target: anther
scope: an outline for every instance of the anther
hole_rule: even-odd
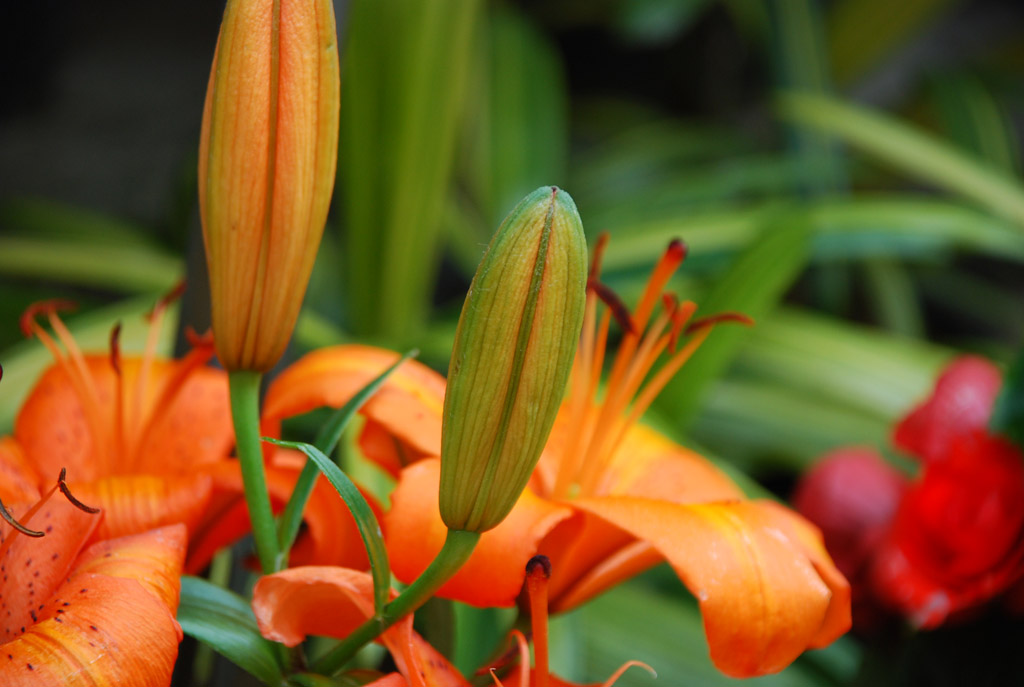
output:
[[[754,320],[746,314],[730,311],[699,318],[686,327],[685,332],[688,335],[705,328],[719,324],[728,322],[740,324],[746,326],[754,326]]]
[[[526,574],[532,577],[539,569],[543,575],[545,579],[550,578],[551,572],[551,564],[549,558],[544,555],[536,555],[530,559],[526,565]]]
[[[600,282],[591,280],[588,284],[588,288],[607,306],[622,330],[627,333],[636,333],[636,329],[628,308],[618,295],[608,287]]]
[[[31,338],[36,332],[39,326],[35,321],[36,317],[40,315],[48,315],[55,312],[64,311],[73,311],[77,308],[77,304],[71,301],[55,299],[37,302],[28,306],[20,318],[19,323],[22,332],[26,337]]]
[[[68,500],[71,504],[83,511],[92,514],[99,513],[100,509],[86,505],[77,499],[71,492],[66,483],[66,468],[62,468],[58,478],[58,485],[61,492]]]
[[[184,293],[186,289],[186,281],[183,279],[176,284],[155,303],[153,308],[146,316],[147,320],[151,321],[156,317],[163,313],[164,310],[180,298]]]
[[[119,320],[112,329],[110,337],[110,357],[111,365],[118,376],[122,375],[121,374],[120,336],[122,331],[122,324]]]
[[[9,511],[4,504],[0,500],[0,516],[17,531],[30,537],[36,538],[43,537],[45,533],[41,531],[36,531],[28,528],[18,522]]]

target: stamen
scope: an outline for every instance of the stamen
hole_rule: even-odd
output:
[[[92,514],[100,513],[100,508],[91,507],[78,500],[71,492],[66,482],[66,468],[62,468],[59,474],[58,481],[58,487],[62,493],[72,505],[83,511]]]
[[[634,318],[637,327],[641,329],[645,327],[657,301],[671,277],[684,260],[688,253],[688,248],[680,239],[672,240],[651,274],[645,291],[635,311]]]
[[[163,321],[167,308],[183,294],[186,284],[183,279],[156,302],[147,317],[150,325],[135,387],[134,395],[131,406],[133,411],[127,429],[128,435],[126,442],[128,451],[127,463],[135,464],[135,453],[140,443],[139,434],[142,430],[144,415],[144,405],[149,378],[158,343]]]
[[[534,646],[536,687],[547,687],[549,672],[548,637],[548,583],[551,572],[551,562],[546,556],[538,555],[530,559],[526,566],[528,592],[531,616],[531,624]],[[530,667],[528,662],[523,669]]]
[[[115,402],[115,422],[114,437],[117,449],[117,456],[123,463],[126,459],[124,405],[124,383],[121,365],[120,337],[122,329],[121,323],[117,322],[111,331],[110,340],[110,361],[116,377]]]
[[[622,330],[627,333],[635,334],[637,329],[630,315],[628,308],[617,294],[609,287],[597,281],[593,280],[588,283],[588,288],[609,308]]]
[[[37,538],[45,536],[45,533],[41,531],[32,530],[19,523],[14,517],[0,499],[0,516],[17,531],[30,537]]]
[[[685,333],[690,334],[701,329],[708,328],[720,323],[731,322],[741,324],[745,326],[754,326],[754,320],[746,314],[730,311],[699,318],[693,322],[686,328]]]
[[[611,687],[624,673],[628,669],[635,666],[643,668],[649,672],[654,678],[657,678],[657,673],[652,667],[647,664],[637,660],[632,660],[625,663],[610,677],[600,687]]]
[[[84,359],[73,338],[56,314],[60,310],[72,310],[77,306],[69,301],[52,300],[31,304],[22,316],[20,322],[23,331],[28,336],[36,336],[52,355],[56,364],[65,372],[78,398],[91,431],[92,449],[101,464],[107,460],[109,441],[109,429],[101,417],[99,410],[100,405],[93,377]],[[63,353],[58,345],[35,319],[39,314],[45,314],[58,337],[64,345],[67,355]]]
[[[41,509],[52,496],[56,492],[57,486],[55,485],[35,504],[27,510],[25,514],[21,517],[21,521],[28,523],[34,515]],[[0,545],[0,560],[2,560],[18,535],[22,530],[16,527],[15,530],[5,537]]]
[[[596,241],[594,247],[590,270],[588,277],[588,281],[595,282],[599,281],[603,256],[610,237],[608,231],[602,231],[598,236]]]
[[[673,314],[673,321],[669,341],[669,350],[672,354],[676,352],[678,341],[684,327],[697,309],[697,305],[693,301],[687,300],[680,305]]]
[[[193,372],[207,363],[214,354],[212,337],[208,338],[193,337],[194,343],[201,344],[192,350],[177,363],[170,377],[164,385],[159,397],[153,407],[158,408],[169,408],[186,383]],[[131,462],[133,466],[137,463],[139,448],[146,445],[147,439],[160,424],[168,418],[169,413],[151,413],[146,423],[137,437],[137,442],[132,445],[130,450]]]

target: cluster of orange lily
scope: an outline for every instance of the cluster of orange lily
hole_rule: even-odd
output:
[[[322,406],[341,407],[400,359],[394,352],[356,345],[328,348],[305,355],[270,383],[260,412],[257,398],[263,373],[276,365],[290,336],[318,247],[333,184],[338,120],[338,55],[331,0],[228,0],[211,75],[200,146],[199,193],[212,294],[213,336],[191,336],[191,351],[179,360],[163,360],[155,353],[169,298],[156,304],[146,347],[139,358],[122,355],[116,326],[107,353],[84,355],[50,302],[31,307],[21,322],[55,357],[16,417],[13,436],[0,439],[0,537],[0,618],[4,622],[0,680],[4,685],[168,685],[182,631],[175,621],[181,573],[202,571],[216,552],[251,530],[263,575],[254,588],[252,608],[263,637],[293,647],[315,634],[344,640],[321,668],[330,673],[364,642],[377,638],[390,650],[399,672],[375,678],[376,687],[468,685],[464,677],[412,630],[412,612],[432,594],[480,606],[520,606],[532,619],[533,668],[526,636],[511,632],[517,652],[489,667],[496,685],[567,685],[548,672],[547,615],[575,607],[630,577],[665,560],[700,603],[713,662],[731,676],[749,676],[780,671],[807,648],[825,646],[850,625],[850,587],[824,551],[819,533],[798,515],[769,500],[751,500],[712,463],[638,423],[651,402],[718,323],[746,318],[730,314],[693,319],[697,307],[665,290],[687,251],[679,241],[669,245],[632,312],[600,280],[605,238],[597,244],[588,274],[582,226],[572,198],[554,186],[538,189],[513,210],[487,251],[460,320],[449,380],[413,360],[402,363],[364,405],[359,446],[395,479],[389,506],[350,508],[296,451],[260,444],[260,436],[279,437],[283,420]],[[305,525],[295,545],[273,519],[287,505],[299,509]],[[407,589],[388,603],[386,563]],[[622,331],[617,353],[608,346],[613,319]],[[374,515],[382,517],[384,547],[379,543]],[[227,372],[206,366],[215,352]]]
[[[480,606],[514,606],[523,594],[527,562],[539,554],[550,559],[551,578],[543,602],[529,604],[538,623],[551,612],[565,611],[665,559],[701,604],[713,662],[730,675],[749,676],[781,670],[807,648],[826,645],[849,628],[849,588],[824,551],[818,533],[797,515],[772,501],[751,501],[713,464],[637,422],[652,398],[701,343],[716,319],[688,321],[696,306],[663,296],[665,285],[684,256],[678,244],[669,248],[655,269],[637,308],[631,314],[599,284],[601,241],[594,257],[580,349],[576,352],[569,392],[532,478],[506,520],[486,533],[468,562],[440,590],[438,595]],[[70,514],[91,524],[74,530],[62,517],[57,536],[16,542],[5,555],[30,557],[58,582],[68,571],[48,568],[49,546],[66,546],[55,560],[70,561],[88,542],[108,540],[104,548],[160,547],[160,555],[116,554],[134,564],[158,565],[165,585],[159,597],[173,613],[179,569],[201,570],[214,552],[249,529],[233,442],[225,374],[205,365],[211,354],[209,338],[193,337],[193,350],[177,362],[157,358],[153,350],[165,307],[162,302],[154,311],[149,345],[140,359],[120,355],[115,332],[108,355],[83,355],[49,303],[38,306],[25,315],[24,326],[52,350],[56,363],[44,373],[17,416],[14,435],[0,440],[0,498],[16,513],[42,496],[49,475],[66,466],[72,490],[84,501],[102,509],[103,517]],[[382,522],[394,573],[403,583],[414,580],[438,553],[446,531],[438,511],[439,461],[444,378],[421,364],[407,360],[362,408],[361,450],[398,480]],[[316,564],[263,577],[255,589],[254,607],[266,637],[292,645],[309,634],[342,637],[373,612],[366,554],[342,500],[321,479],[305,512],[306,529],[291,560]],[[282,420],[321,406],[340,406],[399,357],[395,352],[349,344],[310,353],[285,370],[269,386],[263,407],[263,433],[277,437]],[[409,620],[382,636],[401,666],[429,664],[456,675],[421,639],[411,639]],[[283,506],[301,466],[293,453],[279,449],[266,452],[265,467],[275,507]],[[626,327],[602,394],[598,390],[612,319],[620,318]],[[103,670],[69,650],[32,666],[68,660],[68,670]],[[135,618],[104,608],[104,632],[116,632]],[[40,615],[40,624],[25,635],[9,624],[5,641],[22,641],[57,616]],[[172,659],[178,635],[164,632],[161,652]],[[153,579],[128,565],[120,578]],[[44,314],[63,349],[34,318]],[[90,569],[91,548],[71,570]],[[32,580],[18,578],[12,585],[23,594]],[[664,364],[651,375],[655,362],[668,351]],[[505,676],[504,684],[527,684]],[[689,337],[676,351],[677,338]]]

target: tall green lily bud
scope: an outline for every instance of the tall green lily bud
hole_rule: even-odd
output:
[[[556,187],[541,187],[523,199],[499,227],[475,275],[459,321],[450,366],[444,405],[441,459],[440,511],[445,524],[452,530],[483,532],[499,524],[514,506],[526,484],[546,442],[565,389],[582,324],[586,294],[587,252],[581,221],[571,196]]]
[[[339,59],[332,0],[228,0],[211,72],[203,116],[199,165],[199,199],[210,280],[213,327],[218,358],[229,371],[242,370],[265,372],[281,357],[295,325],[325,224],[335,177],[340,101]]]

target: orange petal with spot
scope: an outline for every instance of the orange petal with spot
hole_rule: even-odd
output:
[[[210,497],[212,481],[208,475],[197,474],[174,476],[134,475],[109,477],[86,483],[73,483],[69,485],[76,497],[87,505],[103,509],[104,517],[94,538],[98,540],[114,538],[143,532],[159,527],[182,523],[191,530],[195,529],[203,515]]]
[[[74,561],[101,520],[101,515],[87,513],[74,506],[57,493],[29,518],[22,518],[32,504],[14,504],[9,509],[19,522],[31,529],[45,533],[44,537],[34,538],[19,533],[14,536],[12,527],[5,522],[0,523],[3,540],[15,536],[0,561],[3,577],[0,583],[0,607],[4,611],[0,616],[0,643],[12,640],[35,622],[40,612],[39,606],[45,603],[52,593],[67,577],[72,570]]]
[[[827,558],[819,557],[820,542],[810,551],[807,544],[816,534],[800,517],[771,502],[731,502],[685,505],[632,497],[581,498],[573,505],[604,519],[652,545],[662,553],[701,605],[712,660],[721,671],[738,678],[776,672],[787,666],[805,649],[829,643],[849,628],[849,586]],[[828,570],[821,575],[817,568]]]
[[[75,564],[76,574],[89,573],[124,579],[135,580],[170,609],[176,610],[179,602],[180,578],[187,542],[187,532],[184,525],[177,524],[134,535],[102,541],[91,546],[79,556]]]
[[[541,541],[559,525],[574,516],[571,508],[546,501],[526,489],[509,515],[500,525],[484,533],[469,560],[438,592],[438,596],[454,599],[478,606],[510,606],[514,604],[523,584],[526,562],[537,553]],[[426,459],[407,467],[391,496],[392,507],[385,517],[388,550],[394,574],[401,581],[409,583],[423,571],[441,549],[447,532],[438,511],[439,459]]]
[[[382,349],[359,345],[343,345],[320,349],[301,358],[278,376],[267,390],[263,414],[265,424],[264,433],[273,435],[282,419],[301,414],[322,406],[340,407],[362,388],[400,358],[399,354]],[[391,375],[377,393],[363,406],[361,413],[409,446],[413,455],[439,455],[441,423],[445,382],[443,377],[421,363],[409,359]]]
[[[85,552],[80,560],[86,563],[60,586],[39,612],[40,622],[1,648],[7,660],[0,660],[0,683],[14,687],[93,687],[97,685],[131,685],[135,687],[165,687],[169,684],[181,636],[180,628],[174,618],[175,606],[169,606],[165,598],[177,598],[177,583],[183,555],[184,534],[179,527],[104,543]],[[173,591],[165,588],[165,583],[174,585]]]
[[[358,569],[366,569],[368,565],[363,542],[343,500],[321,475],[317,481],[304,513],[304,527],[292,550],[291,564],[341,565]],[[217,551],[245,535],[251,528],[239,464],[234,459],[208,468],[204,472],[213,478],[213,493],[203,519],[191,535],[186,570],[191,573],[198,572],[207,565]],[[283,509],[293,490],[300,471],[295,468],[270,465],[266,469],[266,478],[272,506],[277,513]],[[379,508],[371,495],[362,493],[380,518]]]
[[[27,502],[37,500],[40,495],[38,487],[39,483],[38,477],[26,459],[19,444],[10,436],[0,438],[0,499],[5,503]]]

